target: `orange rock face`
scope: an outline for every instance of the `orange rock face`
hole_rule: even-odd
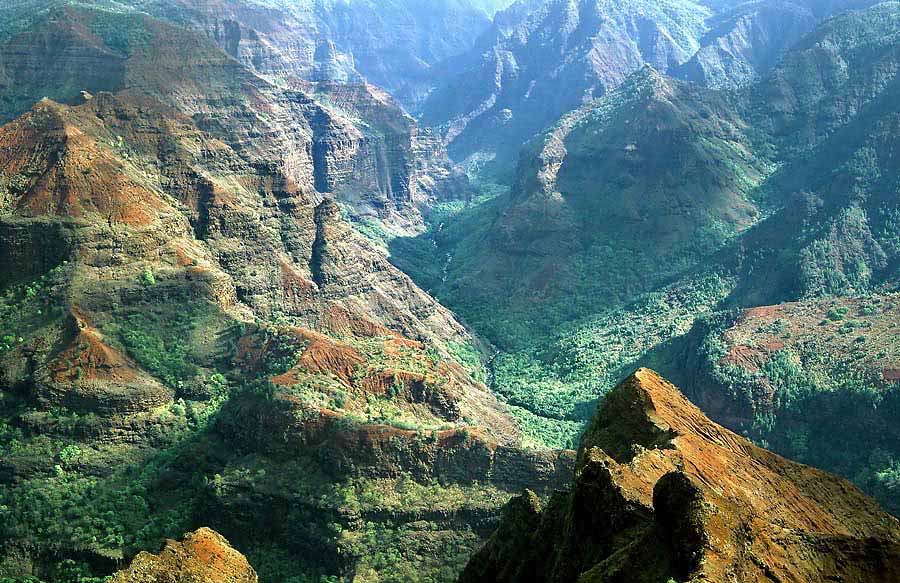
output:
[[[139,554],[128,568],[117,573],[112,579],[113,583],[258,583],[257,574],[242,554],[231,547],[226,539],[211,529],[202,528],[194,532],[186,535],[182,541],[169,541],[158,555],[145,552]]]
[[[871,583],[900,581],[900,523],[849,483],[824,472],[785,460],[712,422],[673,386],[651,371],[642,368],[608,396],[584,437],[571,493],[554,497],[545,510],[533,495],[517,499],[508,507],[503,525],[469,565],[461,581],[503,581],[656,582],[669,580],[747,583],[784,581],[816,583],[823,581]]]

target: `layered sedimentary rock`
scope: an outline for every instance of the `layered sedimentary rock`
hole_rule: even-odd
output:
[[[113,405],[119,394],[141,401],[143,390],[148,391],[142,410],[172,399],[157,383],[136,369],[134,362],[109,344],[101,330],[118,309],[132,303],[151,289],[194,290],[226,318],[281,317],[327,333],[371,337],[397,335],[439,347],[449,342],[472,342],[467,332],[449,312],[424,293],[342,220],[336,203],[328,197],[312,207],[303,206],[303,191],[283,185],[284,179],[246,164],[228,147],[194,128],[190,121],[149,100],[129,100],[102,93],[74,109],[45,100],[30,113],[0,130],[0,156],[7,174],[22,181],[1,223],[13,234],[38,224],[60,230],[62,243],[49,246],[60,253],[34,269],[59,267],[53,301],[66,315],[50,324],[53,339],[15,348],[13,354],[29,354],[30,367],[10,366],[7,377],[12,385],[34,376],[38,393],[50,404],[85,404],[86,409],[128,409],[128,404]],[[5,263],[24,254],[40,258],[41,254],[18,249],[29,241],[43,249],[42,242],[26,237],[3,251]],[[110,401],[90,407],[89,390],[106,391]],[[75,362],[84,364],[77,379],[72,378]]]
[[[52,10],[31,27],[7,40],[0,48],[0,86],[5,96],[0,115],[5,122],[24,112],[36,101],[46,96],[62,103],[75,104],[102,91],[148,95],[192,118],[200,128],[230,145],[247,164],[263,167],[303,193],[307,207],[319,200],[321,194],[330,193],[347,205],[352,214],[380,220],[403,233],[423,228],[419,211],[443,195],[438,188],[427,188],[428,181],[443,180],[452,173],[444,151],[420,146],[416,124],[389,96],[362,81],[346,87],[332,83],[310,84],[290,77],[269,82],[226,55],[211,40],[141,14],[117,13],[70,8]],[[46,70],[59,68],[60,77],[46,77]],[[129,29],[129,35],[117,35],[117,28]]]
[[[410,108],[416,108],[427,95],[439,72],[434,70],[442,61],[471,47],[480,34],[488,28],[493,13],[509,4],[510,0],[491,1],[469,0],[458,1],[438,0],[425,4],[404,0],[387,4],[370,0],[348,3],[320,0],[301,2],[248,2],[244,0],[178,0],[167,7],[128,2],[157,16],[200,31],[251,70],[270,77],[296,76],[311,81],[354,83],[367,80],[388,90]]]
[[[243,546],[278,549],[304,568],[350,573],[372,553],[350,544],[371,525],[423,548],[442,536],[470,549],[490,525],[500,504],[523,485],[546,491],[564,482],[573,462],[571,454],[524,449],[518,424],[501,402],[458,361],[478,350],[477,342],[453,315],[387,261],[382,252],[353,229],[344,215],[353,192],[371,208],[387,208],[414,230],[416,218],[399,211],[424,204],[415,187],[431,169],[452,182],[452,171],[433,142],[418,144],[415,123],[369,85],[350,87],[265,82],[203,38],[145,17],[67,10],[36,23],[33,38],[55,38],[50,31],[69,30],[75,46],[99,46],[118,55],[125,73],[111,92],[90,84],[70,105],[44,98],[0,130],[0,271],[1,303],[0,380],[4,437],[0,476],[3,519],[0,529],[0,575],[57,577],[59,560],[77,556],[99,574],[109,573],[111,562],[154,547],[163,538],[210,524]],[[389,496],[403,479],[426,493],[440,485],[473,493],[442,504],[440,511],[384,509],[374,503],[344,505],[341,488],[384,488]],[[73,519],[79,526],[70,528],[53,502],[42,515],[23,514],[29,493],[53,491],[64,480],[66,496],[82,496],[82,484],[96,503]],[[133,32],[124,47],[108,35],[107,18]],[[423,514],[435,535],[417,535]],[[20,66],[6,53],[5,71]],[[335,538],[333,524],[351,541]],[[21,95],[38,90],[24,82]],[[134,497],[115,494],[137,487]],[[253,472],[241,467],[253,458]],[[137,500],[124,511],[117,504]]]
[[[709,420],[673,386],[651,371],[642,368],[609,394],[585,434],[578,456],[575,481],[571,493],[555,495],[543,509],[540,499],[529,493],[508,505],[503,522],[485,547],[470,562],[460,581],[577,581],[581,582],[642,581],[818,581],[890,582],[900,577],[900,523],[850,484],[829,474],[789,461],[756,446]]]

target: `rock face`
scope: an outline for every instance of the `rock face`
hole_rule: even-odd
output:
[[[214,35],[218,26],[229,26],[228,40],[233,55],[260,72],[269,75],[280,75],[286,71],[310,80],[344,82],[365,79],[389,91],[411,109],[416,110],[435,82],[434,66],[471,47],[479,35],[490,26],[490,17],[498,7],[476,0],[438,0],[426,3],[407,0],[386,3],[375,0],[355,1],[351,3],[319,0],[303,3],[281,3],[263,12],[244,0],[228,0],[211,7],[209,3],[193,3],[200,11],[197,24],[205,25]]]
[[[370,86],[263,79],[198,34],[143,15],[68,7],[44,14],[0,49],[3,116],[13,116],[35,93],[48,94],[0,129],[0,402],[0,576],[57,578],[58,562],[77,555],[98,574],[108,574],[111,561],[156,547],[161,540],[210,523],[249,552],[277,548],[302,570],[345,575],[375,555],[362,531],[373,527],[394,539],[376,549],[419,548],[400,568],[443,570],[435,536],[454,541],[445,553],[452,559],[473,548],[511,492],[525,486],[547,491],[568,480],[572,453],[525,449],[517,420],[461,360],[477,352],[477,341],[451,313],[388,262],[382,251],[352,228],[345,215],[371,213],[400,230],[417,228],[417,209],[444,187],[465,194],[440,145],[384,94]],[[135,578],[157,564],[194,568],[184,554],[221,544],[202,532],[154,557],[143,555],[132,571]],[[76,500],[48,504],[47,513],[25,513],[28,497],[65,480],[91,490],[91,509],[66,485]],[[66,86],[43,86],[38,71],[58,57]],[[399,483],[414,495],[418,508],[390,506]],[[136,498],[112,494],[137,483],[133,472],[143,472]],[[82,509],[69,529],[60,513],[72,506]],[[466,493],[451,499],[439,495],[444,487]],[[137,501],[127,512],[116,506],[125,499]],[[218,580],[201,572],[196,580]]]
[[[258,583],[259,579],[256,573],[242,554],[231,547],[228,541],[218,533],[208,528],[201,528],[195,532],[187,534],[181,541],[168,541],[163,549],[157,555],[145,552],[138,555],[127,569],[118,572],[112,578],[112,583]]]
[[[84,94],[135,92],[152,97],[192,118],[200,127],[239,151],[244,161],[271,172],[301,191],[309,204],[329,193],[347,205],[353,215],[377,219],[404,233],[423,228],[419,210],[435,202],[445,181],[454,197],[466,192],[462,176],[451,171],[444,149],[433,148],[427,134],[420,143],[418,126],[388,95],[361,81],[349,86],[303,83],[294,78],[265,80],[221,51],[212,40],[141,14],[71,8],[55,9],[36,19],[32,26],[0,44],[0,89],[5,97],[0,109],[0,119],[6,122],[26,111],[43,96],[64,104],[78,104],[84,101]],[[42,72],[59,68],[58,82],[49,82]],[[124,39],[114,32],[120,27],[132,31]]]
[[[639,0],[612,2],[564,0],[534,0],[518,3],[497,15],[493,26],[468,53],[453,60],[446,81],[430,94],[423,108],[423,123],[444,127],[453,159],[489,159],[498,155],[502,170],[513,163],[520,144],[584,102],[603,96],[645,65],[674,76],[700,82],[715,88],[740,86],[770,71],[783,53],[816,27],[823,17],[848,8],[859,8],[876,2],[845,0],[824,6],[818,2],[675,1],[664,4]]]
[[[298,77],[305,80],[353,83],[368,81],[388,90],[410,108],[416,108],[435,83],[435,65],[472,47],[479,34],[487,30],[495,11],[509,4],[511,0],[435,0],[426,4],[410,0],[402,0],[386,3],[375,0],[346,2],[331,0],[305,0],[300,2],[231,0],[174,0],[163,2],[124,1],[115,3],[118,10],[131,8],[197,31],[253,72],[272,78]],[[22,8],[27,19],[37,9],[32,2]],[[10,19],[16,23],[14,12]]]
[[[690,60],[671,72],[676,76],[717,88],[731,88],[740,86],[752,81],[760,74],[772,69],[785,51],[791,48],[806,34],[815,29],[820,19],[814,12],[814,3],[770,1],[745,3],[716,14],[707,22],[715,38],[704,44]]]
[[[501,527],[467,567],[460,582],[506,581],[657,582],[670,578],[678,581],[755,582],[778,581],[817,582],[831,580],[886,583],[900,578],[900,524],[850,484],[828,474],[786,460],[755,445],[709,420],[673,386],[651,371],[642,368],[609,394],[583,438],[572,493],[555,495],[543,510],[538,499],[529,493],[509,504]]]
[[[100,93],[81,106],[65,106],[45,99],[24,116],[0,129],[0,162],[3,166],[4,207],[0,223],[18,242],[0,250],[5,265],[29,255],[22,272],[3,275],[10,281],[58,266],[53,311],[62,313],[21,335],[30,341],[5,353],[4,379],[12,386],[28,383],[41,403],[104,413],[146,411],[172,400],[173,394],[141,369],[115,342],[110,326],[119,308],[131,306],[151,288],[177,294],[189,291],[228,321],[280,317],[327,334],[367,337],[392,336],[409,338],[414,351],[425,352],[424,341],[433,347],[474,341],[453,315],[420,289],[347,224],[333,198],[303,184],[311,179],[301,156],[316,153],[316,142],[301,144],[304,127],[294,128],[295,136],[276,126],[266,107],[246,114],[273,136],[255,142],[255,152],[247,153],[240,143],[247,129],[235,119],[222,119],[212,135],[201,128],[212,122],[196,122],[148,94],[124,91],[118,94]],[[330,129],[337,145],[352,145],[356,130],[342,126]],[[499,405],[483,387],[477,400],[487,413]],[[508,435],[517,431],[512,423],[485,423]],[[276,152],[268,148],[293,144],[300,152]],[[38,228],[54,237],[18,236]],[[440,411],[445,422],[459,419],[458,406],[454,415]],[[292,104],[317,107],[305,97]],[[360,158],[348,154],[346,164],[360,164]],[[164,298],[144,298],[152,305]],[[172,93],[157,96],[171,102]],[[350,134],[338,139],[338,128]],[[32,243],[34,252],[21,248]],[[311,115],[314,126],[321,116]]]

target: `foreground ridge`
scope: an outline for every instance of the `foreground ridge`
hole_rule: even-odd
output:
[[[830,474],[783,459],[709,420],[672,385],[652,371],[642,368],[609,393],[582,440],[572,492],[555,494],[544,507],[537,496],[528,492],[508,504],[500,527],[466,567],[460,582],[499,581],[659,582],[668,580],[729,582],[800,581],[890,582],[900,580],[900,523],[852,485]]]

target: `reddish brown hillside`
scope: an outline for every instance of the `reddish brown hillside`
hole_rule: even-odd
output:
[[[257,583],[258,579],[256,573],[242,554],[231,547],[226,539],[214,531],[207,528],[201,528],[195,532],[187,534],[182,541],[168,541],[160,553],[156,555],[145,552],[138,555],[128,568],[117,573],[112,579],[112,583],[159,583],[166,581],[185,583]]]
[[[709,420],[673,386],[651,371],[642,368],[608,396],[583,439],[572,494],[556,496],[542,513],[539,501],[530,494],[513,502],[500,529],[469,565],[461,581],[578,581],[582,583],[679,581],[752,582],[823,582],[889,583],[900,580],[900,523],[850,484],[829,474],[789,461],[759,447]]]
[[[149,224],[162,212],[173,212],[162,199],[163,195],[138,176],[138,169],[129,163],[124,142],[105,128],[101,119],[88,110],[69,108],[44,99],[27,114],[0,129],[0,167],[4,168],[5,187],[15,197],[12,204],[19,213],[26,216],[56,215],[71,218],[84,218],[137,226]]]

